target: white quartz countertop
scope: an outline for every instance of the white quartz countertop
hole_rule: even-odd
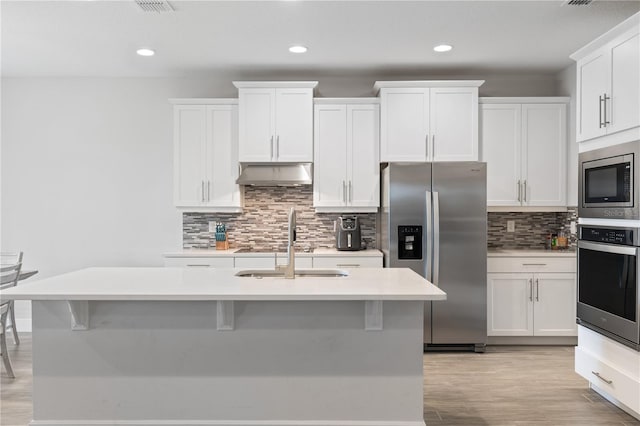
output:
[[[415,301],[422,300],[445,300],[447,294],[408,268],[363,268],[345,269],[349,275],[345,277],[303,277],[294,279],[272,278],[235,277],[238,268],[118,268],[90,268],[22,284],[2,292],[3,300],[126,300],[149,301],[255,300],[274,301],[389,300]]]
[[[575,249],[557,250],[549,250],[541,249],[537,250],[533,249],[489,249],[487,253],[489,257],[571,257],[575,258],[577,253]]]
[[[164,257],[178,258],[185,257],[196,257],[200,258],[215,257],[254,257],[275,256],[275,252],[248,252],[238,253],[238,249],[220,250],[194,249],[184,249],[173,252],[168,252],[163,254]],[[316,248],[310,252],[296,251],[295,256],[298,257],[382,257],[382,251],[375,249],[370,249],[355,251],[339,251],[334,248]],[[286,251],[277,253],[282,255],[286,255]]]

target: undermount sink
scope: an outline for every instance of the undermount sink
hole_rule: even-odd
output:
[[[348,272],[343,270],[335,269],[301,269],[295,271],[295,277],[344,277],[348,276]],[[235,276],[240,277],[267,278],[276,278],[280,277],[284,278],[283,272],[270,269],[248,269],[246,270],[242,270],[236,273]]]

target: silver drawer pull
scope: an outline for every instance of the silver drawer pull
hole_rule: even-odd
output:
[[[545,266],[548,264],[544,263],[524,263],[521,265],[526,266]]]
[[[359,267],[362,265],[358,264],[338,264],[335,266],[340,267]]]
[[[593,371],[592,370],[592,374],[593,374],[601,380],[608,384],[612,384],[613,382],[612,380],[608,380],[600,375],[600,373]]]
[[[209,265],[205,264],[188,264],[185,266],[190,267],[209,267]]]

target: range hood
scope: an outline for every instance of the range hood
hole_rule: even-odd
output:
[[[310,185],[312,182],[312,170],[311,163],[293,163],[285,164],[281,163],[277,164],[269,163],[243,163],[241,166],[241,172],[239,177],[236,181],[237,184],[244,185],[267,186],[287,186]]]

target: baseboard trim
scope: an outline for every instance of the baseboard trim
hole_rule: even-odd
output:
[[[636,412],[603,389],[594,384],[591,381],[589,384],[590,388],[617,407],[631,416],[639,420],[640,420],[640,413]]]
[[[489,336],[487,343],[489,345],[548,345],[571,346],[575,346],[578,344],[578,340],[577,336],[532,336],[528,337],[516,336]]]
[[[30,422],[30,426],[426,426],[425,421],[357,421],[347,420],[343,421],[335,420],[330,421],[316,420],[287,420],[283,421],[271,420],[187,420],[183,421],[169,420],[53,420],[49,421],[43,420],[34,420]]]

